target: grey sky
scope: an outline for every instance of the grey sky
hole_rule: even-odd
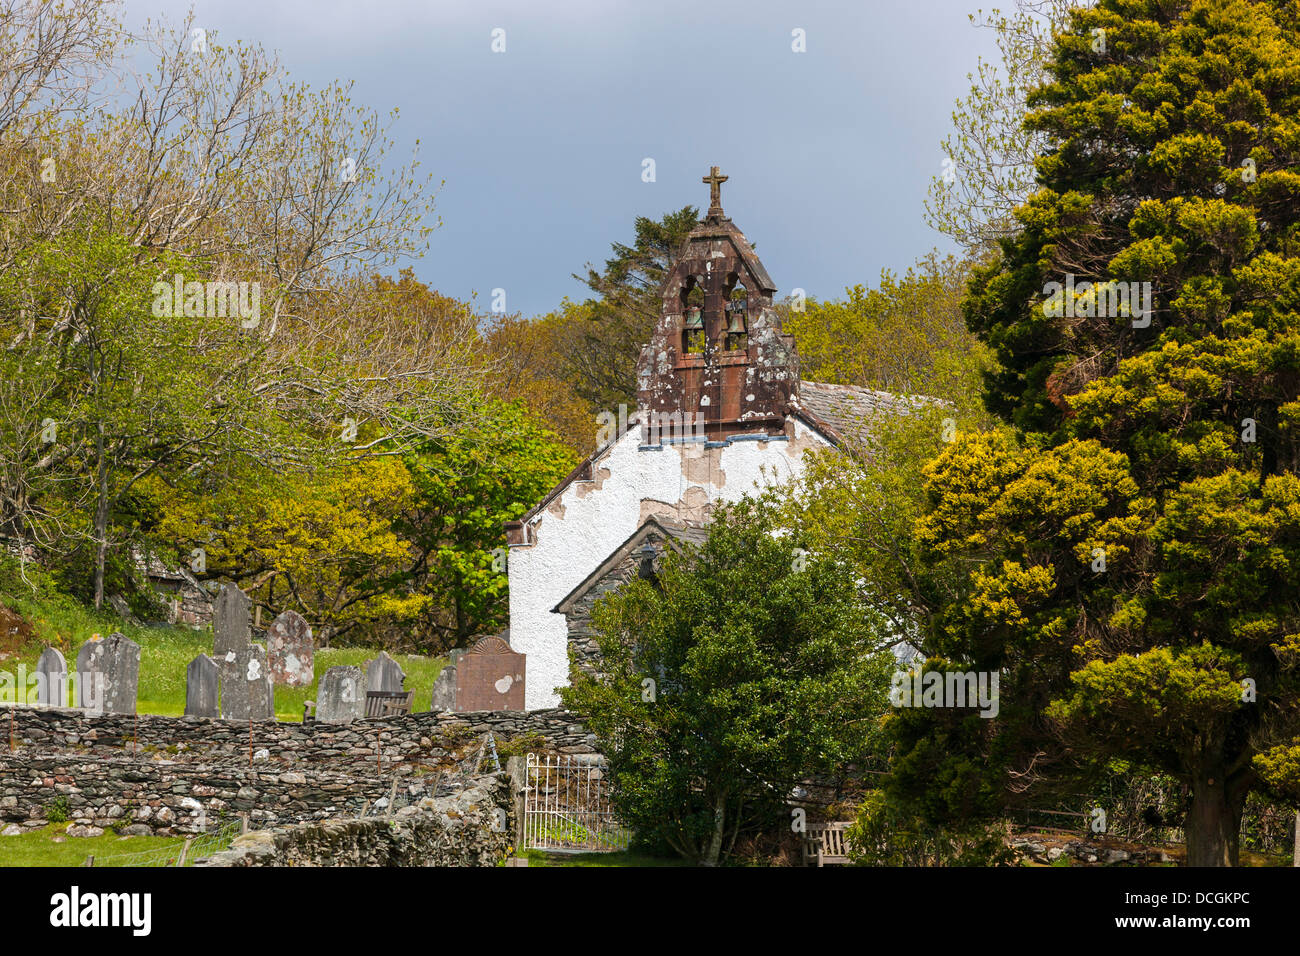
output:
[[[607,257],[610,241],[630,239],[635,215],[658,216],[689,203],[706,208],[709,188],[699,181],[715,163],[731,178],[721,190],[725,210],[754,243],[783,295],[798,286],[819,297],[838,296],[846,285],[875,282],[882,267],[903,270],[932,247],[951,248],[921,217],[929,178],[939,170],[953,101],[965,92],[979,56],[994,56],[993,35],[968,23],[978,0],[898,0],[894,2],[624,2],[585,0],[522,3],[395,0],[201,0],[195,4],[196,26],[275,49],[294,78],[315,83],[352,78],[355,100],[384,112],[399,106],[395,155],[405,157],[418,137],[424,169],[445,182],[436,202],[443,221],[415,273],[442,293],[464,298],[476,290],[485,309],[493,288],[505,288],[508,310],[538,315],[585,291],[569,274]],[[190,4],[165,0],[129,0],[129,24],[160,13],[179,21]],[[491,52],[492,29],[505,29],[506,52]],[[807,52],[792,52],[792,29],[805,30]],[[656,182],[641,181],[644,158],[655,159]]]

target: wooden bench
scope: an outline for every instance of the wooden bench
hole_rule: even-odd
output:
[[[367,691],[365,717],[381,717],[411,713],[413,705],[414,691],[399,692]]]
[[[804,860],[806,865],[815,865],[819,867],[829,864],[849,864],[845,834],[852,824],[848,821],[833,822],[808,824],[804,840]]]

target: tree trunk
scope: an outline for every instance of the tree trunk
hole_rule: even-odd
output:
[[[104,597],[104,586],[107,540],[108,496],[108,475],[104,444],[104,427],[101,421],[98,427],[98,432],[96,441],[98,461],[98,483],[97,504],[95,520],[96,554],[94,573],[94,602],[96,610],[102,609]]]
[[[723,795],[719,795],[715,800],[713,833],[705,857],[701,863],[705,866],[716,866],[719,861],[721,849],[725,834],[726,814],[725,810],[727,798]]]
[[[1190,867],[1222,867],[1239,865],[1239,827],[1245,792],[1235,793],[1228,787],[1224,770],[1220,766],[1196,772],[1192,782],[1192,801],[1185,820],[1186,854],[1186,865]]]

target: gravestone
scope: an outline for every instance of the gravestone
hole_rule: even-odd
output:
[[[343,665],[329,668],[320,680],[316,696],[316,721],[328,723],[341,723],[365,716],[365,686],[362,670],[358,666]]]
[[[250,600],[242,590],[233,584],[222,586],[214,607],[214,650],[212,655],[217,662],[224,676],[228,669],[232,669],[240,655],[246,652],[250,642]]]
[[[526,655],[513,651],[508,643],[498,636],[484,637],[460,657],[456,665],[456,711],[461,712],[495,710],[523,710]]]
[[[97,635],[83,644],[76,657],[75,707],[85,709],[98,708],[102,693],[102,674],[96,674],[89,669],[92,657],[92,653],[102,640]],[[100,686],[96,686],[97,681]]]
[[[366,691],[402,692],[404,688],[405,675],[399,664],[385,652],[381,651],[377,657],[367,663],[366,672]]]
[[[187,666],[186,677],[186,694],[185,715],[201,717],[217,717],[219,713],[218,696],[220,670],[216,662],[208,655],[200,654]]]
[[[240,653],[228,652],[227,657],[234,655],[234,660],[228,662],[227,667],[220,669],[220,714],[222,718],[234,720],[265,720],[274,718],[274,697],[265,648],[259,644],[251,644]]]
[[[38,678],[38,704],[63,708],[68,706],[66,661],[62,653],[56,648],[47,647],[39,657],[36,667]]]
[[[303,617],[295,611],[287,610],[279,615],[271,625],[266,634],[268,660],[272,680],[275,685],[294,686],[309,686],[314,679],[314,648],[311,628]]]
[[[457,667],[453,664],[449,664],[442,669],[434,683],[431,704],[431,712],[454,712],[456,708],[456,681]]]
[[[139,645],[119,633],[113,633],[106,639],[88,641],[79,652],[77,660],[77,693],[80,706],[90,709],[98,709],[101,713],[122,714],[133,714],[136,710],[140,654]]]

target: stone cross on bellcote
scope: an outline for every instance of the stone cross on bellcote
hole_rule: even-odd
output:
[[[710,206],[706,217],[711,219],[724,217],[720,201],[720,192],[721,184],[730,178],[720,174],[719,166],[712,166],[710,174],[702,178],[702,182],[710,186]]]

